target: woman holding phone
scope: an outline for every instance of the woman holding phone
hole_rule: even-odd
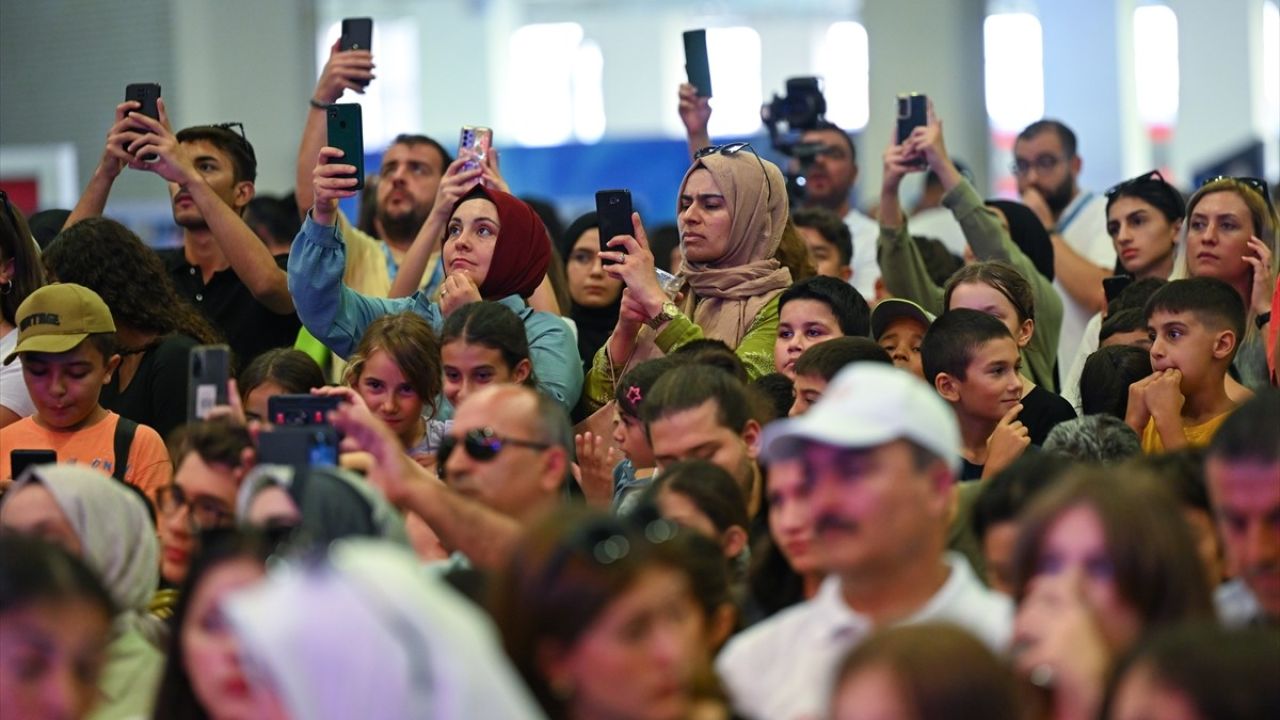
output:
[[[581,392],[582,372],[575,341],[569,327],[556,315],[531,309],[527,301],[543,280],[550,260],[550,240],[544,225],[530,206],[506,192],[479,184],[483,169],[466,170],[464,157],[453,163],[442,181],[436,204],[451,209],[446,229],[442,258],[446,275],[437,301],[421,290],[403,299],[374,298],[354,291],[343,282],[345,247],[340,228],[336,223],[338,199],[355,196],[353,166],[328,160],[341,158],[341,151],[327,146],[321,150],[313,174],[315,202],[290,254],[289,283],[301,320],[308,330],[339,356],[348,357],[370,324],[379,317],[409,310],[421,316],[437,331],[455,310],[475,301],[490,300],[505,305],[518,315],[524,325],[539,389],[571,409]]]

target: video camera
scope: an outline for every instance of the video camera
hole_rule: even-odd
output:
[[[816,129],[824,120],[827,106],[819,77],[797,77],[786,79],[786,96],[774,94],[772,100],[761,107],[761,119],[768,129],[771,145],[777,152],[797,160],[796,164],[787,168],[785,172],[788,196],[794,205],[804,198],[805,174],[814,161],[827,147],[822,143],[804,143],[799,140],[805,131]],[[786,125],[785,131],[778,128],[782,124]]]

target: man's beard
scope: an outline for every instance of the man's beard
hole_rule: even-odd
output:
[[[399,216],[393,217],[382,209],[378,209],[377,218],[380,225],[384,240],[388,240],[408,242],[414,239],[428,216],[430,208],[414,207],[411,211]]]
[[[1068,175],[1059,186],[1044,194],[1044,198],[1050,210],[1056,217],[1060,216],[1062,212],[1071,202],[1075,194],[1075,189],[1074,178]]]

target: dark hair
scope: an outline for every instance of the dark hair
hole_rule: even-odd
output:
[[[256,181],[257,165],[256,155],[251,144],[244,136],[229,128],[215,125],[191,126],[180,131],[175,135],[179,143],[207,142],[228,156],[232,161],[234,181],[238,182],[247,181],[252,183]]]
[[[233,469],[242,467],[242,452],[255,444],[246,427],[224,419],[187,423],[171,433],[167,443],[173,468],[178,468],[185,457],[190,453],[196,453],[204,463]]]
[[[435,149],[441,157],[442,161],[439,174],[443,175],[447,169],[449,165],[453,162],[453,158],[445,147],[431,137],[421,134],[411,134],[403,133],[396,136],[392,141],[391,145],[402,144],[410,146],[419,145],[427,145]]]
[[[810,347],[804,351],[796,361],[795,372],[797,376],[818,376],[829,382],[842,369],[848,365],[857,362],[876,362],[892,364],[892,360],[887,352],[876,342],[866,337],[844,337],[830,340]]]
[[[296,201],[291,197],[277,198],[265,195],[257,195],[245,206],[244,222],[252,228],[256,225],[262,226],[269,237],[263,240],[284,245],[290,245],[301,227]]]
[[[760,619],[764,619],[782,610],[805,600],[804,578],[796,572],[780,549],[767,532],[753,544],[751,551],[751,562],[747,577],[748,591],[751,605],[760,613]],[[761,516],[767,517],[767,493],[762,493]]]
[[[119,348],[116,332],[102,332],[100,333],[90,333],[83,342],[87,342],[100,353],[105,361],[109,361],[111,357],[117,353]]]
[[[1050,119],[1042,119],[1029,125],[1018,134],[1015,142],[1029,141],[1044,132],[1053,132],[1058,136],[1064,152],[1068,159],[1075,157],[1077,152],[1077,138],[1074,132],[1066,125],[1058,120]]]
[[[1280,390],[1273,388],[1263,388],[1258,390],[1254,397],[1241,404],[1223,423],[1215,434],[1208,447],[1207,457],[1230,462],[1243,461],[1270,464],[1280,463],[1280,443],[1276,443],[1275,428],[1280,427]]]
[[[641,362],[621,376],[615,388],[615,397],[617,410],[623,415],[638,419],[641,417],[641,409],[648,400],[653,386],[661,376],[671,369],[689,364],[689,360],[683,357],[670,355]]]
[[[734,526],[747,530],[749,526],[746,501],[739,484],[728,471],[706,460],[692,459],[671,463],[658,474],[646,492],[648,498],[654,500],[665,490],[685,496],[705,515],[710,519],[718,532],[722,533]]]
[[[1056,454],[1041,452],[1026,452],[992,477],[981,490],[974,502],[971,521],[974,534],[980,543],[984,540],[986,533],[995,525],[1016,520],[1023,510],[1039,492],[1053,485],[1073,464],[1065,458]]]
[[[1183,219],[1186,214],[1186,203],[1182,194],[1172,185],[1160,178],[1148,174],[1138,177],[1142,179],[1135,178],[1115,186],[1107,195],[1106,214],[1108,218],[1113,204],[1121,198],[1134,198],[1150,205],[1163,215],[1168,222],[1172,223]]]
[[[1275,670],[1280,667],[1280,632],[1273,628],[1252,628],[1230,629],[1207,623],[1199,623],[1162,631],[1120,660],[1109,682],[1100,717],[1113,717],[1118,689],[1127,676],[1140,669],[1151,673],[1159,686],[1173,690],[1191,705],[1197,717],[1218,720],[1248,720],[1276,716],[1280,709],[1280,684],[1275,681]]]
[[[841,279],[827,276],[814,276],[793,285],[782,292],[778,301],[779,314],[787,303],[797,300],[813,300],[825,304],[835,318],[844,336],[868,337],[870,333],[870,308],[859,292],[849,284]]]
[[[5,194],[0,200],[4,207],[0,211],[0,263],[13,260],[14,272],[7,290],[0,297],[0,316],[12,325],[17,325],[16,314],[19,307],[26,297],[44,285],[44,273],[41,261],[41,255],[32,239],[21,212]],[[11,210],[11,215],[3,210]]]
[[[97,575],[84,561],[57,545],[41,538],[13,533],[0,533],[0,615],[30,607],[45,606],[57,601],[73,599],[84,600],[101,611],[108,622],[117,615],[117,605]]]
[[[748,373],[737,354],[722,340],[710,338],[699,338],[689,342],[670,352],[668,356],[685,358],[689,363],[713,367],[732,375],[744,384],[748,382]]]
[[[49,208],[34,213],[27,219],[30,232],[41,249],[47,247],[61,230],[72,213],[69,209]]]
[[[1152,374],[1149,352],[1139,347],[1128,345],[1115,345],[1099,349],[1088,356],[1082,370],[1079,385],[1082,415],[1091,415],[1103,413],[1124,419],[1127,413],[1128,394],[1130,385]]]
[[[811,207],[800,208],[793,212],[792,217],[795,225],[800,228],[810,228],[816,230],[827,243],[835,247],[841,265],[849,265],[852,259],[853,247],[852,233],[848,226],[839,215],[825,208]]]
[[[790,272],[792,282],[798,282],[816,276],[816,270],[809,257],[808,249],[793,220],[789,216],[784,225],[778,247],[773,256],[781,266]]]
[[[1199,510],[1212,516],[1212,509],[1205,479],[1203,466],[1206,453],[1205,448],[1186,447],[1163,453],[1137,456],[1124,469],[1147,474],[1165,486],[1182,506]]]
[[[160,335],[183,333],[204,344],[220,342],[221,335],[200,312],[179,295],[159,256],[142,242],[140,238],[122,224],[104,217],[89,217],[63,230],[43,254],[44,262],[51,279],[83,285],[97,293],[108,307],[117,325]]]
[[[1040,275],[1051,281],[1055,278],[1054,251],[1050,235],[1036,214],[1023,203],[1011,200],[993,199],[985,202],[987,206],[1001,210],[1008,224],[1010,239],[1032,263]]]
[[[653,386],[642,407],[642,418],[646,426],[646,434],[651,424],[669,415],[699,407],[709,401],[714,402],[717,408],[716,417],[718,424],[739,434],[753,416],[748,394],[743,384],[729,374],[710,366],[694,364],[679,371],[663,374]]]
[[[694,532],[678,532],[675,537],[659,546],[659,551],[668,556],[683,569],[690,580],[691,588],[709,627],[719,609],[726,605],[733,605],[736,616],[733,631],[737,631],[741,624],[740,610],[734,596],[734,590],[731,579],[732,572],[729,559],[725,557],[722,547],[716,541]],[[712,652],[719,651],[717,646]]]
[[[554,204],[547,200],[531,196],[523,196],[519,198],[529,206],[542,221],[552,242],[553,250],[556,246],[555,239],[561,238],[565,231],[565,226]],[[563,251],[560,255],[568,255]],[[561,262],[561,267],[565,263]]]
[[[1171,281],[1155,292],[1148,301],[1144,310],[1147,321],[1155,312],[1176,313],[1193,313],[1197,320],[1212,330],[1230,329],[1235,335],[1237,350],[1245,335],[1246,308],[1238,293],[1224,281],[1209,277],[1197,277]]]
[[[1126,333],[1138,331],[1146,331],[1147,325],[1145,313],[1141,309],[1133,308],[1127,308],[1109,313],[1100,326],[1098,339],[1101,344],[1114,335],[1121,333]]]
[[[663,224],[649,234],[650,247],[657,267],[669,272],[676,272],[670,265],[671,252],[680,246],[680,238],[678,226],[671,224]]]
[[[323,371],[313,358],[302,351],[292,348],[276,348],[258,355],[239,375],[237,379],[238,389],[243,402],[253,390],[267,382],[273,383],[281,387],[285,394],[306,394],[312,389],[325,386],[326,380]]]
[[[781,373],[776,372],[763,375],[750,382],[746,387],[757,408],[754,414],[759,422],[763,425],[773,420],[787,417],[795,398],[793,381]]]
[[[1154,293],[1169,282],[1168,280],[1154,277],[1149,277],[1133,281],[1128,285],[1112,300],[1108,303],[1107,312],[1109,314],[1126,309],[1132,309],[1143,310],[1147,302]]]
[[[554,691],[542,669],[543,655],[550,647],[568,652],[607,608],[653,567],[667,567],[685,575],[684,567],[649,540],[657,535],[635,528],[625,520],[567,504],[547,515],[533,525],[492,584],[489,606],[511,661],[549,717],[565,717],[565,700]],[[597,559],[597,548],[625,547],[627,551],[606,555],[608,563]],[[669,534],[670,523],[656,521]]]
[[[1050,430],[1042,446],[1045,452],[1062,455],[1075,461],[1111,465],[1142,454],[1141,441],[1137,433],[1125,423],[1123,418],[1104,413],[1072,418],[1059,423]]]
[[[886,668],[892,676],[900,699],[909,709],[908,716],[935,719],[958,718],[986,718],[992,720],[1014,720],[1021,717],[1018,689],[1010,668],[969,632],[949,623],[931,622],[888,628],[877,632],[846,655],[838,669],[833,695],[838,695],[843,684],[860,671]]]
[[[479,345],[498,351],[509,370],[513,371],[522,360],[530,360],[531,372],[526,384],[533,385],[536,381],[533,376],[530,352],[524,324],[514,312],[499,303],[491,301],[481,301],[467,304],[453,312],[446,320],[441,332],[439,345],[436,351],[438,357],[443,346],[459,340],[466,344]]]
[[[912,234],[911,239],[919,251],[927,275],[934,284],[940,287],[945,286],[950,277],[965,265],[963,259],[951,253],[945,244],[936,238]]]
[[[246,560],[264,565],[272,550],[272,544],[263,534],[246,528],[229,527],[202,532],[198,541],[199,549],[179,592],[177,605],[172,619],[165,664],[157,692],[152,719],[157,720],[205,720],[211,716],[195,695],[189,671],[185,664],[183,629],[195,595],[201,582],[218,566],[231,561]]]
[[[814,126],[813,130],[822,131],[834,131],[839,133],[847,144],[850,155],[850,159],[856,166],[857,162],[857,151],[853,136],[842,128],[831,121],[825,120],[819,120]]]
[[[1014,597],[1020,603],[1025,597],[1041,563],[1042,544],[1051,527],[1069,510],[1084,505],[1096,514],[1104,530],[1107,554],[1114,569],[1114,580],[1118,596],[1133,607],[1142,622],[1144,632],[1185,621],[1212,618],[1213,608],[1203,565],[1193,560],[1198,556],[1187,523],[1172,520],[1178,517],[1177,505],[1162,485],[1138,478],[1120,482],[1104,470],[1077,467],[1065,478],[1039,495],[1024,514],[1014,555],[1015,580]]]
[[[350,358],[344,379],[347,384],[353,387],[357,385],[369,357],[377,350],[384,350],[402,372],[406,380],[433,415],[443,384],[440,343],[431,327],[424,318],[410,310],[396,314],[381,316],[369,324]]]
[[[984,261],[965,266],[952,275],[944,287],[944,311],[950,308],[950,301],[954,290],[958,285],[968,283],[980,283],[985,284],[997,290],[1010,302],[1018,316],[1019,323],[1035,319],[1034,295],[1029,281],[1012,265],[1003,261]]]
[[[926,381],[933,383],[940,373],[946,373],[960,380],[966,379],[967,369],[977,349],[985,343],[1000,339],[1012,339],[1008,329],[1000,320],[981,311],[959,308],[946,311],[934,321],[926,333],[921,344],[921,358]]]

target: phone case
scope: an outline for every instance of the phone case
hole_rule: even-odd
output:
[[[138,101],[142,107],[136,112],[158,120],[159,116],[157,101],[161,95],[161,86],[157,83],[135,83],[127,85],[125,101]]]
[[[352,50],[370,50],[372,37],[372,18],[364,17],[360,18],[343,18],[339,45],[339,49],[343,51]]]
[[[52,450],[40,449],[14,449],[10,451],[11,469],[11,479],[17,480],[29,466],[53,463],[57,462],[56,452]]]
[[[705,29],[684,32],[683,36],[688,82],[696,87],[698,96],[708,98],[712,97],[712,87]]]
[[[901,145],[916,127],[927,125],[927,96],[917,93],[898,95],[897,143]]]
[[[328,138],[328,145],[342,150],[345,154],[340,158],[330,158],[328,162],[333,163],[349,164],[356,167],[355,177],[357,182],[353,189],[364,189],[364,156],[361,106],[357,104],[345,103],[330,105],[326,109]]]
[[[464,170],[473,170],[479,167],[479,161],[485,159],[492,145],[492,131],[489,127],[475,126],[463,126],[460,131],[459,150],[459,156],[463,150],[468,150],[476,154],[479,160],[464,163]]]
[[[631,235],[634,231],[631,220],[632,204],[630,191],[625,189],[616,189],[612,190],[601,190],[596,193],[596,202],[601,249],[605,251],[623,251],[619,248],[607,246],[607,242],[618,235]],[[612,264],[610,261],[603,264]]]
[[[228,404],[227,383],[230,376],[230,348],[226,345],[202,345],[191,348],[189,355],[188,394],[188,417],[190,421],[203,420],[216,405]]]

